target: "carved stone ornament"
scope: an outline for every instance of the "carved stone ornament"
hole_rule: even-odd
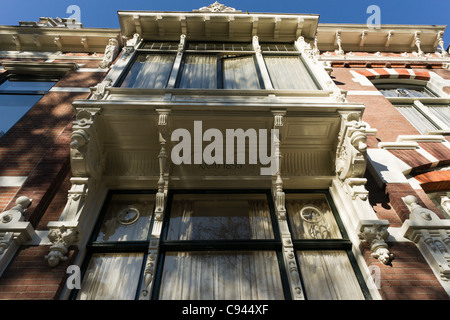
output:
[[[380,224],[374,224],[370,225],[362,226],[359,235],[358,235],[360,239],[367,242],[371,246],[372,256],[377,259],[382,263],[386,265],[390,263],[393,258],[393,254],[389,252],[387,243],[385,241],[389,235],[387,230],[387,226]]]
[[[25,196],[20,196],[16,201],[16,205],[9,210],[5,211],[0,214],[0,257],[4,254],[13,242],[13,241],[17,241],[21,243],[31,239],[31,234],[33,231],[29,222],[24,222],[24,218],[23,214],[26,210],[32,204],[32,200]]]
[[[212,4],[208,6],[199,8],[198,10],[194,10],[194,11],[201,12],[241,12],[240,10],[236,10],[235,8],[225,6],[224,4],[221,4],[217,1]]]
[[[450,219],[441,219],[432,211],[419,205],[416,197],[409,195],[402,199],[409,209],[411,213],[409,217],[403,224],[402,229],[404,237],[414,242],[418,247],[434,271],[441,276],[441,280],[448,282],[450,279]]]
[[[359,120],[359,115],[351,114],[343,119],[343,127],[340,134],[340,143],[337,150],[336,168],[336,172],[341,180],[344,180],[348,178],[358,178],[363,176],[366,170],[367,156],[367,144],[366,146],[367,137],[366,132],[369,127],[365,122]]]
[[[66,255],[70,246],[76,243],[78,239],[78,232],[75,227],[71,226],[61,225],[50,226],[49,223],[50,230],[48,236],[49,240],[53,243],[50,248],[50,252],[45,257],[50,267],[54,267],[58,265],[61,261],[65,261],[68,259]]]
[[[118,50],[119,44],[117,40],[117,39],[112,38],[108,40],[110,41],[109,42],[105,49],[105,53],[103,59],[99,65],[100,68],[108,68],[112,63],[116,57],[118,53],[119,48]]]

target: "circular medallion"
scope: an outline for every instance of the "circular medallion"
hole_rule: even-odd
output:
[[[140,215],[139,211],[136,207],[132,206],[127,206],[119,211],[117,215],[117,219],[120,224],[124,225],[128,225],[132,224],[137,221]]]
[[[307,205],[302,208],[300,212],[300,215],[303,220],[310,223],[316,223],[320,222],[323,218],[323,213],[316,207],[311,205]]]

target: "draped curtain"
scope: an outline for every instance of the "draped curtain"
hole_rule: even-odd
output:
[[[94,254],[92,257],[81,286],[77,299],[82,300],[112,300],[116,299],[125,300],[130,300],[135,299],[135,297],[143,261],[143,254],[137,253],[112,253],[110,254]]]
[[[179,84],[179,88],[211,89],[217,89],[217,55],[199,55],[191,54],[186,56],[184,63],[181,79]]]
[[[306,90],[317,90],[317,87],[300,58],[295,56],[265,56],[264,59],[273,85],[275,89],[283,89]]]
[[[246,57],[240,57],[226,58],[222,59],[224,89],[260,89],[260,86],[254,60],[252,56],[248,56]]]
[[[159,298],[163,300],[279,300],[284,298],[276,253],[272,251],[255,251],[251,252],[174,252],[167,253],[164,260],[164,269],[162,277],[161,289]]]
[[[230,211],[226,212],[226,208],[230,205],[230,201],[224,201],[214,207],[210,202],[204,201],[177,200],[172,202],[172,207],[167,240],[223,240],[227,239],[231,240],[248,239],[273,239],[273,232],[270,217],[270,212],[266,201],[258,200],[238,201],[233,203],[243,204],[239,206],[247,211],[245,216],[239,214],[230,207]],[[211,212],[208,215],[196,213],[194,209],[195,205],[199,208],[206,207]],[[224,214],[217,213],[220,209],[225,210]]]
[[[349,260],[345,251],[301,251],[297,253],[303,281],[305,286],[306,295],[309,300],[356,300],[365,299],[362,292]]]
[[[121,86],[131,88],[153,88],[157,89],[166,87],[172,68],[175,57],[173,54],[148,54],[146,55],[139,55]]]
[[[438,129],[421,114],[417,109],[412,106],[399,106],[395,108],[409,121],[413,124],[416,129],[423,133],[427,130],[434,130]]]
[[[284,299],[277,256],[274,251],[189,252],[169,252],[165,254],[160,295],[159,299],[191,299],[195,300],[204,299]],[[270,219],[270,212],[267,202],[262,200],[224,200],[220,201],[216,199],[194,200],[173,200],[167,240],[204,240],[245,239],[270,239],[274,237]],[[246,215],[241,214],[246,209]],[[204,211],[207,207],[211,211]],[[216,201],[214,205],[210,201]]]

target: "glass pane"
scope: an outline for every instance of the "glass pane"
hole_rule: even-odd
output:
[[[259,251],[253,252],[226,253],[222,252],[170,252],[165,255],[160,295],[160,299],[167,300],[280,300],[284,297],[276,253],[272,251]]]
[[[177,50],[178,48],[179,42],[146,42],[143,47],[143,49],[162,50]]]
[[[132,241],[147,240],[154,204],[154,195],[129,195],[114,195],[108,205],[108,208],[98,236],[96,241]]]
[[[438,128],[431,123],[422,113],[412,106],[397,106],[396,109],[415,127],[419,132],[423,133],[427,130],[437,130]]]
[[[137,58],[127,76],[120,87],[139,88],[165,88],[169,78],[175,58],[175,54],[140,54]]]
[[[189,42],[187,48],[187,50],[205,50],[228,51],[252,51],[252,44],[250,43],[219,43],[205,42]]]
[[[217,55],[188,55],[185,60],[180,82],[179,87],[182,88],[210,89],[217,89]]]
[[[306,90],[316,90],[317,87],[300,58],[295,56],[265,56],[265,60],[272,83],[275,89],[283,89]]]
[[[259,82],[254,60],[252,56],[248,57],[241,57],[225,58],[222,60],[223,64],[223,73],[224,89],[260,89]]]
[[[299,262],[307,299],[314,300],[362,300],[364,297],[351,264],[345,251],[305,251],[301,252],[297,252],[297,257]]]
[[[434,97],[436,96],[425,87],[406,88],[404,87],[398,87],[396,88],[380,88],[379,91],[386,97]]]
[[[42,95],[0,95],[0,131],[6,133],[21,117],[27,113],[29,109],[41,99]]]
[[[279,44],[273,43],[260,43],[261,50],[264,51],[286,52],[287,51],[297,51],[293,44],[287,43],[289,44],[282,44],[284,43]]]
[[[434,115],[440,119],[446,126],[446,127],[440,129],[450,129],[450,107],[448,106],[427,106],[429,107],[428,110]]]
[[[7,80],[0,85],[0,91],[18,91],[16,92],[25,91],[33,91],[46,92],[52,88],[55,83],[56,82],[51,82],[29,81],[13,81]]]
[[[173,198],[167,240],[231,240],[254,239],[274,239],[270,216],[270,212],[266,195],[262,194],[194,194],[176,194]]]
[[[324,194],[294,194],[286,193],[286,207],[289,219],[291,231],[294,239],[341,239],[342,237],[333,214]]]
[[[79,300],[130,300],[135,299],[136,291],[138,286],[144,255],[140,253],[131,254],[123,253],[114,253],[106,254],[94,254],[91,259],[83,280],[77,298]]]

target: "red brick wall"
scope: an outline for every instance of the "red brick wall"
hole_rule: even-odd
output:
[[[441,285],[418,249],[415,244],[406,242],[390,243],[389,251],[395,255],[391,265],[384,265],[371,256],[370,247],[366,244],[361,245],[361,250],[368,266],[378,267],[380,271],[380,287],[379,291],[382,299],[387,300],[448,300],[450,299],[446,292]]]
[[[45,300],[58,299],[68,276],[66,272],[68,266],[73,263],[75,255],[75,251],[71,250],[68,254],[69,259],[60,263],[57,267],[50,268],[44,258],[49,253],[49,246],[33,246],[31,247],[24,247],[19,250],[15,258],[5,271],[0,279],[0,299],[5,300]]]

